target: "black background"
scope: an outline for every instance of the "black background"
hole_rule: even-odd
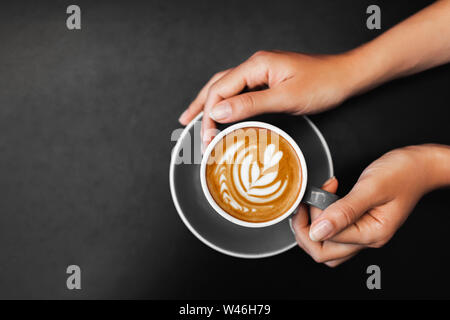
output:
[[[65,24],[68,1],[1,1],[0,10],[0,298],[235,298],[284,298],[288,299],[335,298],[449,298],[448,269],[449,189],[436,191],[422,198],[406,223],[386,247],[365,251],[335,270],[317,264],[297,247],[276,257],[257,260],[245,260],[225,256],[205,246],[190,233],[179,218],[171,200],[168,178],[172,131],[179,127],[177,118],[209,77],[217,71],[236,65],[259,49],[276,49],[320,53],[342,52],[368,41],[432,1],[229,1],[75,1],[82,9],[82,31],[69,31]],[[430,142],[449,144],[450,65],[395,81],[346,102],[340,108],[312,117],[329,143],[341,187],[339,193],[345,195],[368,164],[389,150],[406,145]],[[366,7],[371,4],[379,4],[382,11],[382,31],[371,31],[366,28]],[[371,264],[380,265],[382,272],[382,291],[366,290],[366,267]],[[66,267],[71,264],[80,265],[82,272],[82,290],[69,291],[66,287]]]

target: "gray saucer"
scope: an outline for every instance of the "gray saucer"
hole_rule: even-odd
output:
[[[182,220],[188,228],[197,238],[210,247],[222,253],[236,257],[247,258],[259,258],[271,256],[281,253],[295,246],[296,242],[290,226],[290,218],[272,226],[261,228],[249,228],[236,225],[220,216],[209,204],[202,191],[199,172],[201,164],[178,164],[182,158],[200,159],[201,151],[199,143],[194,143],[194,137],[200,135],[199,124],[202,116],[201,114],[185,128],[172,152],[172,157],[170,167],[170,185],[172,197],[176,208]],[[319,186],[333,175],[333,166],[331,156],[326,142],[319,130],[307,117],[299,117],[274,114],[255,117],[249,120],[263,121],[279,127],[290,135],[297,143],[305,156],[308,172],[308,184]],[[192,150],[190,155],[184,154],[185,150]],[[223,129],[229,125],[221,125],[219,129]]]

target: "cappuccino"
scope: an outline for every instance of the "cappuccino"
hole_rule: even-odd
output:
[[[303,180],[301,162],[295,150],[286,139],[273,131],[265,128],[253,127],[247,127],[230,132],[224,136],[214,147],[209,156],[205,173],[208,190],[217,205],[230,215],[240,220],[254,223],[265,222],[273,220],[289,211],[298,199]]]

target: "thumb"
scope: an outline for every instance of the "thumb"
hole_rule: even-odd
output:
[[[209,115],[215,122],[224,123],[234,122],[240,120],[263,113],[270,112],[281,112],[285,109],[280,88],[272,88],[264,90],[249,92],[234,96],[224,100],[213,106]]]
[[[358,182],[348,194],[334,203],[324,210],[320,217],[311,224],[309,236],[314,241],[322,241],[327,240],[358,220],[361,216],[376,204],[376,194],[371,184],[366,182]]]
[[[335,194],[338,188],[338,180],[334,176],[329,179],[322,185],[322,189],[328,192]],[[318,217],[320,217],[323,212],[321,209],[311,206],[310,205],[310,209],[311,223],[315,221]]]

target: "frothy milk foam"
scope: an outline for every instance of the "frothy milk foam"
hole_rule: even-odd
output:
[[[300,161],[295,151],[286,139],[271,130],[262,128],[250,127],[251,128],[238,129],[228,134],[217,143],[211,153],[206,169],[206,179],[209,191],[215,202],[226,212],[238,219],[250,222],[263,222],[272,220],[283,214],[292,207],[298,197],[302,180],[302,173]]]

